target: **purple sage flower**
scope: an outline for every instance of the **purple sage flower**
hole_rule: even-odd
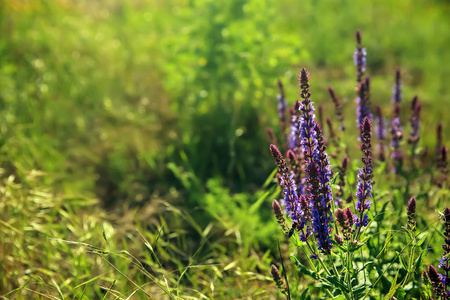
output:
[[[398,69],[396,70],[395,79],[395,83],[393,89],[392,95],[391,102],[395,104],[399,104],[401,102],[402,98],[401,84],[400,69]]]
[[[398,173],[401,168],[403,160],[403,155],[399,148],[400,148],[400,142],[403,138],[403,129],[400,123],[400,117],[399,119],[400,111],[400,107],[397,103],[394,108],[393,120],[391,121],[389,130],[391,134],[392,140],[391,145],[393,149],[391,157],[394,161],[393,173]]]
[[[377,140],[385,140],[386,138],[386,120],[383,116],[381,108],[378,104],[376,107],[376,125],[375,136]]]
[[[326,148],[320,127],[315,120],[314,109],[313,103],[309,99],[311,95],[309,91],[309,73],[303,68],[300,73],[299,77],[300,85],[302,89],[300,96],[303,99],[301,103],[297,102],[296,108],[301,112],[301,121],[300,132],[306,168],[306,179],[308,186],[313,231],[317,242],[319,251],[324,254],[329,254],[332,247],[330,236],[332,228],[328,225],[332,220],[331,210],[332,192],[329,184],[331,173],[328,157],[325,151]]]
[[[430,280],[434,289],[435,295],[442,297],[441,299],[450,299],[450,282],[449,278],[450,268],[450,209],[446,208],[443,213],[444,225],[444,235],[445,241],[442,247],[444,251],[439,261],[438,267],[445,273],[443,274],[439,274],[436,269],[433,265],[428,266],[427,271]]]
[[[442,133],[443,127],[441,122],[439,122],[436,128],[436,147],[435,151],[438,158],[441,150],[442,144]]]
[[[284,87],[281,81],[282,80],[278,80],[279,94],[277,95],[278,107],[278,113],[281,124],[285,124],[286,122],[286,117],[287,103],[285,98],[285,94]]]
[[[356,100],[357,107],[356,109],[358,129],[359,127],[361,130],[360,126],[363,121],[366,117],[370,119],[371,121],[373,118],[372,113],[370,112],[369,85],[368,81],[366,81],[366,82],[358,84],[358,94]]]
[[[329,131],[330,139],[333,140],[336,138],[336,135],[334,131],[333,126],[331,119],[332,118],[327,117],[326,120],[327,126]]]
[[[386,145],[385,146],[386,134],[386,120],[383,115],[382,112],[381,108],[378,104],[376,107],[376,115],[375,122],[376,126],[375,133],[376,138],[379,142],[377,146],[378,152],[378,157],[380,161],[384,161],[385,159]]]
[[[293,178],[297,187],[297,193],[299,197],[304,193],[304,187],[303,189],[304,183],[302,178],[303,170],[302,166],[303,160],[303,153],[296,155],[292,150],[288,150],[286,155],[291,167],[292,173],[293,171],[294,176]]]
[[[279,184],[282,189],[282,194],[283,198],[282,203],[284,205],[289,216],[292,219],[293,223],[297,223],[301,221],[301,217],[303,213],[300,209],[298,202],[298,198],[297,189],[295,182],[293,178],[293,172],[287,167],[286,162],[278,149],[275,145],[271,144],[270,149],[272,155],[278,167],[279,177],[278,175]]]
[[[348,208],[344,210],[338,208],[335,213],[335,216],[338,223],[341,228],[342,229],[340,229],[344,237],[344,240],[349,241],[352,237],[352,233],[353,235],[354,231],[352,228],[354,223],[354,216],[350,208]]]
[[[342,159],[341,164],[338,168],[339,172],[339,179],[337,183],[337,190],[335,194],[335,206],[340,207],[338,206],[342,205],[343,200],[342,199],[344,195],[345,179],[349,163],[349,158],[346,156]]]
[[[355,35],[356,39],[356,49],[353,55],[353,57],[354,63],[357,69],[356,75],[357,79],[357,82],[361,82],[365,68],[367,64],[366,60],[366,56],[367,54],[365,49],[362,44],[361,39],[361,31],[357,30]]]
[[[367,116],[363,121],[361,125],[361,148],[364,154],[362,160],[364,164],[363,168],[359,170],[357,189],[356,195],[357,201],[356,206],[356,210],[359,215],[356,224],[358,227],[367,226],[368,224],[368,216],[364,212],[370,210],[371,206],[370,198],[372,198],[372,180],[373,176],[372,171],[372,154],[371,147],[372,125],[370,120]]]
[[[367,76],[363,82],[362,79],[365,71],[366,61],[366,51],[363,47],[361,39],[361,31],[357,30],[355,35],[356,39],[356,49],[353,56],[355,66],[357,70],[356,74],[357,82],[357,96],[356,101],[357,107],[356,111],[357,117],[356,121],[359,129],[361,124],[365,117],[367,117],[371,120],[373,119],[370,110],[370,78]]]
[[[445,285],[442,281],[442,275],[438,273],[436,269],[433,265],[429,265],[427,268],[427,273],[434,290],[435,294],[439,297],[442,297],[442,299],[448,299],[449,294],[448,293],[445,289]]]
[[[335,110],[336,116],[337,119],[340,124],[339,130],[344,131],[345,131],[345,127],[343,123],[344,119],[342,105],[340,100],[336,95],[334,90],[331,86],[327,88],[330,95],[335,106]]]
[[[407,227],[410,231],[414,232],[416,228],[416,199],[413,197],[408,201],[407,206],[407,212],[408,222]]]
[[[447,273],[450,271],[449,261],[448,259],[450,255],[450,208],[445,208],[443,214],[444,222],[444,228],[445,226],[444,232],[445,242],[442,246],[442,247],[444,251],[442,258],[446,263],[444,264],[446,265],[444,269]]]
[[[271,274],[274,281],[282,293],[287,293],[287,288],[284,283],[279,272],[278,268],[273,264],[271,266]]]
[[[283,229],[285,232],[286,230],[285,218],[283,212],[279,203],[275,198],[272,203],[272,208],[277,221]]]
[[[410,119],[411,129],[410,135],[408,139],[408,143],[412,145],[411,153],[414,158],[418,142],[420,138],[420,131],[419,133],[420,125],[420,118],[421,106],[418,102],[418,98],[419,97],[415,96],[412,101],[411,110],[412,108],[412,114]]]

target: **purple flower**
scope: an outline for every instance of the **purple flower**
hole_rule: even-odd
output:
[[[376,126],[375,135],[377,139],[379,142],[377,146],[378,152],[378,157],[380,161],[384,161],[385,159],[386,146],[384,140],[385,142],[386,136],[386,120],[383,115],[382,112],[381,108],[378,104],[376,107],[376,117],[375,122]]]
[[[357,201],[356,206],[356,210],[359,214],[357,222],[357,226],[361,227],[362,226],[366,227],[368,224],[368,216],[363,214],[370,209],[371,205],[370,198],[372,198],[372,173],[371,142],[371,134],[372,127],[370,119],[366,117],[361,124],[361,142],[362,140],[361,148],[364,155],[362,161],[364,164],[363,168],[359,170],[357,189],[356,195]]]
[[[349,159],[348,157],[344,157],[341,162],[341,166],[338,167],[339,173],[339,179],[337,183],[338,188],[335,194],[336,198],[335,199],[335,206],[339,207],[342,203],[342,197],[344,196],[345,178],[347,171],[349,163]]]
[[[330,139],[334,141],[336,143],[335,139],[336,137],[333,127],[333,125],[331,119],[332,118],[327,117],[326,120],[327,125],[329,132]]]
[[[278,269],[273,263],[271,266],[271,274],[274,281],[279,289],[284,293],[286,292],[286,286],[285,286]]]
[[[391,127],[390,131],[392,135],[392,139],[391,146],[396,149],[399,148],[400,144],[399,144],[403,137],[403,132],[402,134],[403,129],[400,123],[400,119],[397,117],[398,118],[394,118],[391,123]]]
[[[442,299],[448,299],[448,292],[445,291],[445,286],[442,281],[442,275],[439,274],[436,269],[433,265],[429,265],[427,268],[427,273],[434,290],[435,294],[439,297],[442,296]]]
[[[268,139],[271,144],[275,144],[277,143],[277,139],[275,134],[271,128],[270,127],[266,127],[265,129],[266,135]]]
[[[369,92],[368,88],[369,84],[367,81],[364,83],[359,83],[358,86],[358,95],[356,99],[357,108],[356,110],[358,127],[360,128],[360,124],[363,122],[364,118],[368,117],[371,121],[373,118],[372,114],[370,111],[370,105]]]
[[[447,181],[447,176],[448,170],[447,165],[448,165],[447,161],[447,157],[448,151],[447,147],[446,147],[442,145],[441,147],[437,161],[437,164],[441,171],[443,178],[444,181]]]
[[[353,55],[353,57],[354,63],[357,68],[357,72],[356,74],[357,78],[357,82],[361,82],[363,74],[365,71],[366,63],[367,65],[366,59],[366,55],[367,55],[366,51],[363,47],[361,41],[361,31],[357,30],[355,35],[356,39],[356,49]]]
[[[352,228],[354,223],[354,216],[350,208],[344,209],[346,210],[337,209],[335,213],[335,216],[338,223],[341,228],[341,231],[346,241],[350,240],[354,231]]]
[[[442,144],[442,133],[443,127],[441,122],[439,122],[436,128],[436,149],[435,151],[437,156],[439,156],[441,150]]]
[[[383,116],[381,108],[378,104],[376,107],[376,117],[375,122],[376,126],[375,135],[378,141],[379,140],[385,140],[386,138],[386,120]]]
[[[392,94],[391,102],[395,104],[399,104],[401,102],[402,98],[401,83],[400,70],[398,69],[396,70],[395,79],[395,85],[394,85]]]
[[[297,193],[299,197],[304,193],[304,187],[303,189],[304,183],[302,177],[303,169],[302,171],[303,153],[300,152],[299,155],[294,154],[293,150],[288,150],[286,154],[291,167],[292,173],[293,171],[294,177],[293,178],[297,187]]]
[[[278,107],[278,112],[279,118],[282,124],[285,123],[286,123],[286,117],[287,103],[285,98],[285,94],[284,87],[281,81],[282,80],[278,80],[278,85],[280,93],[277,95]]]
[[[416,199],[413,197],[408,201],[407,206],[407,213],[408,221],[407,228],[413,232],[415,231],[416,227],[416,219],[415,221],[416,215]]]
[[[448,278],[450,270],[450,266],[449,262],[450,258],[450,209],[446,208],[443,213],[444,215],[445,226],[444,233],[445,241],[442,245],[442,247],[444,251],[441,257],[439,267],[440,268],[445,272],[445,278]],[[448,284],[449,284],[450,287],[450,281]]]
[[[415,154],[415,150],[417,146],[420,136],[419,130],[420,128],[420,118],[421,106],[418,102],[418,98],[419,97],[415,96],[412,101],[411,110],[412,108],[412,114],[410,119],[411,129],[410,135],[408,139],[408,143],[412,145],[412,155],[414,158]]]
[[[389,130],[391,134],[392,140],[391,145],[393,149],[391,157],[394,161],[393,173],[397,173],[401,169],[403,158],[402,152],[400,150],[400,142],[403,138],[403,129],[400,123],[400,117],[399,119],[400,112],[400,108],[398,104],[395,104],[394,110],[393,119],[390,124],[390,128]]]
[[[298,223],[303,213],[300,209],[298,202],[298,198],[297,189],[295,182],[293,179],[293,173],[289,169],[286,164],[286,163],[278,149],[275,145],[271,144],[270,149],[272,155],[278,167],[279,177],[278,175],[279,184],[282,189],[283,200],[281,202],[285,207],[288,214],[294,223]]]
[[[332,243],[330,238],[331,228],[329,224],[332,220],[331,210],[332,192],[329,184],[331,173],[328,157],[325,152],[326,148],[320,127],[315,120],[314,109],[313,105],[309,98],[311,94],[309,91],[309,73],[303,68],[299,75],[300,86],[302,90],[301,94],[302,102],[297,102],[296,107],[301,113],[301,121],[300,132],[306,168],[306,179],[308,187],[313,230],[320,252],[324,254],[329,254],[332,247]]]
[[[336,116],[337,119],[340,124],[339,130],[344,131],[345,129],[345,127],[343,123],[344,120],[342,106],[340,99],[336,96],[334,89],[330,86],[328,89],[330,95],[335,106],[335,110]]]
[[[450,299],[450,290],[449,292],[450,285],[450,281],[448,280],[450,271],[450,266],[449,262],[450,258],[450,209],[446,208],[443,213],[444,217],[444,225],[445,229],[444,232],[445,242],[442,246],[444,251],[439,261],[438,267],[444,271],[444,274],[439,274],[436,269],[433,265],[428,266],[427,270],[428,276],[434,289],[435,295],[443,297],[440,299]]]
[[[286,227],[284,215],[279,203],[275,198],[272,203],[272,208],[275,216],[278,222],[283,229],[284,230],[286,231]]]
[[[353,55],[354,65],[361,69],[361,72],[365,72],[365,66],[367,65],[367,61],[366,59],[367,53],[365,48],[359,48],[361,49],[356,49]]]
[[[295,107],[291,111],[291,118],[290,129],[289,138],[288,149],[292,150],[297,155],[302,152],[301,147],[301,141],[300,130],[301,126],[300,113]]]

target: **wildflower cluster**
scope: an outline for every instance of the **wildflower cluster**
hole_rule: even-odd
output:
[[[290,167],[288,167],[276,145],[270,145],[270,150],[278,166],[278,173],[279,183],[282,188],[283,199],[281,202],[292,222],[292,226],[288,233],[299,232],[299,239],[306,242],[313,233],[317,244],[317,249],[324,254],[330,254],[330,250],[333,246],[330,237],[332,229],[329,222],[332,222],[331,203],[333,199],[330,183],[332,172],[326,150],[325,140],[320,126],[315,119],[314,106],[310,100],[309,83],[309,74],[303,68],[299,76],[300,86],[302,90],[300,96],[303,101],[297,101],[291,114],[291,125],[289,149],[287,155]],[[273,201],[273,207],[274,213],[278,221],[286,231],[285,219],[280,215],[281,209],[277,201]],[[316,257],[317,255],[314,251],[311,256]]]
[[[350,151],[342,142],[348,137],[334,131],[332,118],[323,115],[323,105],[318,106],[318,122],[315,113],[315,108],[311,98],[309,73],[303,68],[299,75],[301,101],[297,100],[290,110],[289,134],[285,136],[286,144],[286,162],[275,144],[269,146],[278,168],[278,182],[282,191],[281,205],[275,198],[272,203],[272,209],[277,221],[288,236],[293,237],[295,245],[307,255],[310,268],[303,265],[307,260],[300,261],[294,254],[290,257],[301,273],[320,280],[329,297],[350,300],[377,297],[372,290],[379,289],[387,293],[385,299],[405,299],[405,293],[413,295],[411,299],[429,298],[431,290],[426,291],[429,295],[422,295],[421,283],[417,278],[426,250],[423,245],[426,235],[416,234],[423,218],[417,218],[418,200],[412,196],[412,190],[421,188],[409,184],[425,170],[418,170],[413,161],[419,153],[421,105],[416,95],[412,100],[409,120],[410,128],[408,142],[411,146],[411,153],[402,153],[403,125],[400,118],[402,93],[400,70],[396,70],[392,99],[393,107],[392,121],[387,123],[380,105],[376,105],[374,120],[370,108],[371,81],[368,76],[364,77],[366,66],[366,52],[361,43],[361,32],[356,31],[357,47],[353,57],[356,68],[357,91],[356,106],[356,117],[358,124],[358,139],[362,153],[361,165],[355,180],[347,180],[346,175],[355,179],[349,157]],[[436,295],[442,300],[449,300],[450,242],[450,212],[448,208],[444,212],[445,225],[443,251],[438,267],[428,266],[426,273]],[[392,189],[398,190],[393,193],[377,193],[377,198],[386,203],[377,206],[373,196],[374,182],[374,167],[381,176],[385,165],[392,165],[397,176],[388,175]],[[438,125],[435,161],[441,172],[438,185],[442,187],[447,180],[447,150],[442,141],[442,125]],[[330,86],[328,91],[334,104],[336,119],[341,131],[345,130],[342,103]],[[383,230],[383,220],[389,218],[390,204],[403,220],[392,225],[392,230]],[[276,267],[272,266],[272,277],[283,293],[290,297],[288,283],[283,281]],[[397,258],[385,254],[392,240],[396,240]],[[347,181],[351,191],[353,183],[357,186],[354,201],[351,194],[344,202]],[[394,262],[399,262],[403,271],[387,272]],[[376,143],[376,158],[386,163],[378,164],[373,159],[372,142]],[[326,120],[329,140],[324,137],[322,120]],[[408,182],[408,186],[399,188],[394,185],[401,179]],[[393,237],[392,232],[402,230],[407,233]],[[422,151],[423,162],[427,159],[427,152]],[[333,151],[330,157],[327,153],[327,145]],[[333,177],[334,171],[331,167],[331,161],[338,173]],[[430,171],[432,179],[436,181],[435,173]],[[418,199],[431,198],[431,193]],[[373,132],[376,141],[371,140]],[[380,175],[381,184],[385,183]],[[391,149],[386,145],[391,142]]]

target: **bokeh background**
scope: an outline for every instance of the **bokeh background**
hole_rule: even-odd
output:
[[[450,2],[443,0],[399,0],[393,1],[251,0],[131,1],[8,0],[0,2],[0,135],[2,176],[1,237],[0,295],[29,283],[30,289],[51,294],[80,295],[85,287],[87,299],[104,294],[100,286],[109,286],[118,279],[115,288],[125,294],[133,289],[131,282],[119,278],[113,268],[94,254],[86,254],[82,245],[62,243],[60,239],[87,243],[110,249],[112,262],[121,270],[128,270],[135,282],[146,282],[148,278],[130,267],[131,262],[117,254],[122,248],[144,260],[153,261],[159,255],[160,263],[148,263],[157,283],[165,276],[180,292],[211,297],[270,297],[275,289],[267,272],[279,232],[270,210],[271,199],[278,191],[268,188],[274,168],[264,128],[271,127],[279,134],[277,111],[277,79],[284,81],[290,105],[298,98],[297,76],[300,67],[306,67],[311,75],[312,100],[323,105],[326,116],[333,117],[333,104],[327,93],[327,86],[332,85],[343,102],[349,135],[347,141],[357,150],[354,97],[355,93],[355,70],[352,57],[355,46],[354,31],[360,28],[367,53],[367,72],[372,77],[372,103],[381,105],[387,117],[391,114],[390,102],[396,67],[401,67],[405,102],[417,94],[423,106],[421,147],[434,147],[434,126],[442,120],[446,137],[450,125],[447,106],[450,102]],[[157,241],[154,252],[145,246],[145,240]],[[149,284],[154,294],[162,293],[157,284]],[[185,268],[189,265],[198,265],[198,269]]]

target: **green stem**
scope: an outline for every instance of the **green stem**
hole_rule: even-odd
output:
[[[413,262],[415,247],[415,246],[414,242],[416,238],[414,233],[412,233],[413,237],[410,239],[412,239],[411,244],[412,242],[411,249],[411,254],[409,258],[408,265],[408,271],[402,284],[402,288],[406,284],[409,278],[409,276],[413,271],[413,265],[412,267]],[[401,257],[400,258],[401,260]]]
[[[311,252],[312,253],[316,253],[318,259],[320,263],[325,270],[328,275],[331,275],[330,271],[328,269],[321,258],[317,255],[316,251],[312,248],[308,241],[307,240],[306,245],[307,245]]]
[[[348,287],[352,294],[351,278],[350,273],[352,267],[351,260],[351,254],[349,250],[350,248],[350,241],[347,241],[347,254],[346,252],[347,258],[347,272],[345,278],[347,281],[347,283]]]

